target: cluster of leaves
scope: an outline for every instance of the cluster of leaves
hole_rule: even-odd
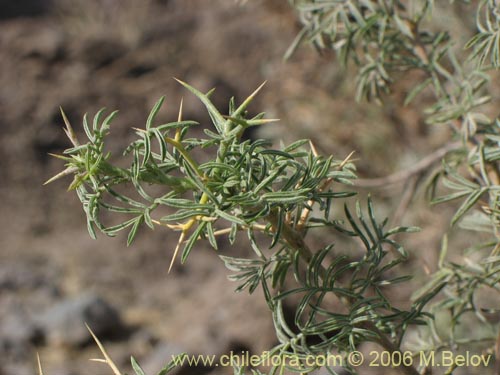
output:
[[[377,221],[371,201],[368,201],[368,218],[357,203],[355,216],[345,205],[345,222],[328,218],[311,218],[307,227],[328,226],[341,235],[357,239],[365,250],[364,257],[354,261],[347,256],[335,253],[333,245],[314,251],[301,252],[294,249],[307,247],[304,243],[291,245],[289,240],[272,256],[254,260],[223,257],[228,268],[237,273],[231,278],[240,282],[240,289],[250,285],[250,290],[260,284],[264,287],[271,308],[280,345],[274,348],[273,354],[289,358],[305,358],[311,355],[321,355],[335,350],[344,354],[352,352],[363,342],[374,341],[392,352],[399,347],[408,326],[416,324],[424,324],[424,307],[430,299],[428,295],[417,300],[409,311],[399,309],[386,297],[386,291],[389,286],[410,280],[409,275],[388,276],[395,267],[407,259],[407,254],[401,245],[391,239],[395,234],[413,231],[417,228],[399,227],[387,230],[385,220],[381,223]],[[281,289],[272,299],[265,279],[271,279],[273,288],[281,285],[275,281],[284,279],[290,264],[293,268],[293,274],[297,286]],[[288,300],[298,301],[293,322],[286,320],[282,304]],[[304,373],[314,370],[306,366],[292,369]],[[301,267],[301,261],[307,260],[306,268]],[[386,342],[386,337],[392,338]]]
[[[435,333],[436,347],[451,346],[466,342],[455,334],[462,317],[470,312],[485,322],[484,311],[476,297],[478,290],[486,286],[496,293],[498,289],[495,285],[498,279],[499,217],[499,203],[500,175],[498,166],[500,133],[500,120],[486,115],[485,106],[492,101],[487,88],[492,73],[500,67],[500,5],[496,0],[463,1],[476,12],[476,33],[459,49],[459,36],[443,29],[442,25],[430,27],[436,4],[433,0],[418,0],[407,2],[391,0],[289,0],[297,10],[304,27],[289,51],[290,55],[302,39],[307,39],[318,48],[335,50],[343,64],[353,63],[357,68],[357,97],[381,101],[403,72],[417,71],[423,78],[407,95],[405,105],[413,103],[418,96],[434,97],[433,104],[425,109],[428,124],[450,127],[450,144],[455,138],[461,141],[462,147],[444,156],[441,170],[431,180],[431,192],[436,192],[439,181],[449,192],[441,196],[432,195],[433,204],[462,200],[450,224],[489,235],[488,240],[469,249],[463,265],[447,261],[444,245],[438,269],[426,286],[415,294],[416,299],[442,291],[441,298],[433,308],[433,312],[447,310],[451,317],[449,337],[441,338]],[[464,58],[462,50],[469,51],[468,58]],[[483,339],[491,344],[492,336]],[[447,6],[443,1],[441,7]]]
[[[244,110],[257,92],[253,94],[237,109],[231,101],[228,116],[224,116],[210,103],[209,94],[204,94],[182,82],[206,105],[216,130],[204,129],[207,138],[187,138],[187,130],[197,122],[179,120],[174,122],[152,126],[164,98],[156,103],[146,123],[145,129],[136,129],[138,139],[125,149],[124,155],[132,154],[132,162],[129,168],[121,168],[111,164],[109,153],[105,155],[104,144],[114,112],[101,122],[102,110],[95,116],[91,129],[85,116],[83,124],[89,142],[80,144],[66,118],[67,132],[74,146],[66,151],[61,158],[67,162],[67,168],[53,179],[74,173],[74,179],[69,188],[76,190],[85,210],[90,234],[95,238],[95,227],[110,236],[129,228],[128,243],[132,242],[140,225],[144,223],[152,228],[156,225],[164,225],[181,232],[179,246],[186,240],[181,257],[184,263],[197,239],[204,238],[217,250],[216,235],[227,235],[232,244],[238,231],[245,230],[252,236],[255,231],[265,232],[273,237],[271,247],[281,240],[282,227],[289,221],[297,223],[301,220],[300,214],[316,203],[328,213],[331,199],[352,196],[352,191],[325,191],[321,187],[324,182],[347,182],[354,177],[353,166],[348,160],[340,161],[299,150],[308,141],[299,141],[279,150],[271,149],[268,140],[240,140],[245,128],[275,121],[266,119],[261,114],[246,120]],[[108,226],[101,219],[101,209],[130,215],[130,218],[116,225]],[[213,159],[204,163],[196,162],[191,154],[198,148],[215,151]],[[161,206],[174,207],[175,213],[154,220],[153,213]],[[152,196],[145,187],[152,184],[162,185],[169,189],[160,196]],[[131,185],[138,194],[139,200],[118,192],[117,186]],[[154,151],[154,143],[158,144],[158,152]]]
[[[172,264],[181,248],[181,262],[185,261],[196,243],[206,238],[215,250],[219,236],[226,236],[232,245],[238,232],[245,232],[255,254],[247,258],[221,256],[228,269],[234,271],[232,279],[239,282],[238,290],[247,289],[251,292],[261,286],[274,319],[280,344],[272,352],[284,356],[294,355],[300,358],[312,354],[326,353],[334,349],[346,354],[364,341],[374,341],[392,351],[397,350],[408,325],[423,323],[423,309],[429,298],[419,299],[408,312],[395,307],[385,294],[385,287],[408,280],[408,276],[394,276],[393,269],[407,258],[406,251],[391,238],[398,233],[414,231],[414,227],[386,229],[387,220],[380,222],[376,219],[372,202],[368,201],[368,215],[364,214],[358,203],[354,215],[346,203],[343,216],[335,217],[331,211],[333,202],[347,200],[356,193],[345,189],[355,177],[354,168],[348,157],[343,160],[320,156],[305,139],[275,150],[267,140],[243,140],[244,129],[272,122],[260,115],[247,119],[246,109],[258,90],[237,107],[231,99],[227,116],[222,115],[210,101],[210,92],[205,94],[181,81],[204,104],[210,116],[215,131],[205,128],[203,138],[189,138],[189,130],[196,122],[182,120],[182,105],[176,122],[154,125],[163,99],[159,100],[150,113],[144,129],[136,129],[137,139],[123,152],[131,161],[129,168],[119,167],[112,163],[112,156],[104,150],[114,112],[104,119],[102,111],[98,112],[91,125],[85,116],[82,123],[88,140],[81,144],[66,117],[66,132],[73,145],[60,156],[67,164],[66,169],[55,177],[75,175],[69,189],[75,189],[86,213],[89,233],[94,237],[96,228],[111,236],[127,228],[129,244],[142,224],[150,227],[165,226],[181,232],[177,247],[173,252]],[[335,252],[332,245],[318,251],[309,248],[304,239],[310,231],[323,227],[331,228],[339,234],[357,240],[366,252],[360,259],[354,260]],[[284,318],[283,301],[299,299],[292,328]],[[120,213],[120,224],[106,225],[102,210]],[[210,155],[207,162],[199,163],[193,155],[200,148]],[[336,300],[333,306],[343,306],[344,313],[331,311],[332,297]],[[149,185],[161,185],[161,193],[153,195]],[[171,213],[165,216],[157,215],[159,207],[166,207]],[[136,197],[123,192],[125,186],[132,187]],[[313,369],[301,368],[295,370],[307,372]],[[294,274],[293,284],[288,276]]]

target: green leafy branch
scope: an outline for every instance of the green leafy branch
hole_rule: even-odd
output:
[[[320,156],[309,141],[303,140],[276,149],[266,140],[243,140],[242,135],[247,128],[273,122],[262,114],[249,118],[246,109],[260,87],[238,107],[231,99],[227,116],[221,114],[210,101],[211,91],[205,94],[183,82],[178,81],[205,104],[215,130],[204,129],[205,138],[189,137],[189,130],[198,123],[182,120],[182,103],[177,121],[155,125],[157,115],[163,102],[163,97],[154,106],[143,129],[135,129],[137,138],[123,152],[132,161],[129,167],[119,167],[110,161],[115,157],[104,150],[114,113],[103,119],[103,111],[98,111],[90,128],[85,115],[83,125],[88,141],[81,144],[65,115],[66,132],[73,146],[58,157],[66,161],[66,169],[48,181],[68,175],[75,176],[69,188],[76,191],[86,214],[89,232],[94,237],[96,228],[111,237],[123,230],[128,230],[128,245],[132,242],[141,226],[162,226],[180,232],[178,244],[173,251],[170,269],[179,251],[182,264],[186,261],[196,243],[205,238],[216,251],[219,237],[226,236],[232,245],[238,232],[245,232],[255,256],[247,258],[221,257],[228,269],[235,273],[230,277],[239,283],[237,290],[248,289],[250,293],[261,287],[274,318],[278,337],[281,342],[275,349],[283,355],[292,352],[303,357],[307,353],[325,353],[333,349],[346,353],[366,341],[374,341],[391,352],[398,351],[407,326],[422,324],[424,300],[417,302],[408,312],[391,304],[384,290],[394,284],[408,281],[408,276],[390,276],[394,268],[407,259],[407,253],[392,237],[398,233],[411,232],[414,228],[397,227],[389,230],[385,229],[387,221],[377,222],[372,201],[368,201],[368,217],[364,215],[359,204],[354,215],[346,204],[343,218],[333,214],[332,207],[335,201],[348,199],[356,193],[345,189],[355,177],[353,164],[349,160],[351,155],[342,160]],[[323,227],[332,229],[340,236],[355,239],[366,250],[362,259],[352,260],[333,251],[333,245],[319,250],[309,248],[305,239],[309,232]],[[296,329],[289,328],[281,318],[283,301],[300,297],[295,318]],[[125,219],[117,224],[111,225],[104,223],[102,211],[110,211]],[[323,303],[334,297],[346,313],[329,312]],[[200,162],[193,154],[199,148],[211,155],[206,162]],[[162,216],[157,214],[159,207],[164,207],[173,213]],[[160,193],[153,194],[150,185],[161,185]],[[401,367],[407,374],[416,374],[416,370],[410,367]],[[122,192],[127,187],[133,188],[135,196]],[[309,338],[319,339],[320,343],[310,346]],[[290,288],[290,274],[298,285]]]

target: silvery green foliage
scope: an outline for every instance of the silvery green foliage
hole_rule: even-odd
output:
[[[351,64],[357,66],[357,98],[380,101],[404,72],[417,71],[424,77],[407,95],[405,105],[412,105],[418,96],[433,95],[434,103],[424,110],[429,124],[449,127],[452,131],[451,143],[457,139],[463,143],[461,150],[454,150],[444,157],[441,171],[435,175],[431,182],[432,203],[436,204],[454,201],[461,202],[450,223],[464,229],[483,233],[489,239],[466,250],[462,263],[450,262],[447,257],[447,237],[444,238],[438,272],[433,275],[429,283],[414,295],[416,299],[438,295],[430,311],[435,315],[447,311],[450,317],[449,332],[436,329],[434,320],[429,319],[431,334],[422,349],[429,350],[447,347],[455,348],[482,341],[491,348],[496,339],[496,330],[488,323],[487,315],[495,313],[497,309],[483,308],[476,295],[481,288],[495,294],[499,293],[500,267],[499,205],[500,177],[498,163],[500,156],[500,119],[486,116],[485,107],[492,104],[498,105],[498,98],[492,103],[489,82],[500,66],[500,3],[496,0],[462,1],[476,17],[476,33],[463,45],[459,45],[461,35],[456,35],[446,29],[448,23],[437,21],[435,27],[428,27],[434,17],[438,18],[441,14],[434,14],[436,2],[432,0],[399,1],[395,0],[289,0],[290,4],[297,10],[303,25],[303,29],[289,50],[289,56],[302,40],[307,40],[320,49],[333,49],[343,64]],[[460,324],[473,316],[490,332],[485,335],[483,331],[460,333]],[[439,183],[448,191],[442,196],[434,195]],[[451,6],[454,1],[441,1],[439,7]]]
[[[213,124],[204,128],[204,138],[189,137],[191,126],[200,126],[192,121],[182,120],[181,113],[177,121],[157,124],[157,117],[163,98],[152,109],[144,128],[136,130],[137,139],[123,152],[131,161],[130,167],[119,167],[111,162],[113,156],[104,152],[114,112],[104,118],[104,111],[98,112],[91,123],[84,116],[83,125],[87,140],[80,143],[66,118],[66,132],[74,146],[60,156],[68,165],[56,178],[69,174],[74,175],[70,188],[76,191],[83,205],[91,235],[95,237],[96,229],[112,236],[123,230],[128,230],[128,243],[132,242],[141,226],[165,226],[180,232],[178,247],[173,252],[172,263],[179,249],[181,262],[185,262],[198,241],[205,240],[217,251],[219,236],[226,236],[232,245],[238,232],[245,233],[254,253],[246,258],[221,256],[239,290],[247,290],[251,293],[258,288],[262,289],[274,320],[280,344],[273,349],[272,355],[293,356],[302,360],[291,366],[302,372],[313,371],[302,362],[306,355],[323,354],[335,349],[344,355],[365,341],[374,341],[390,351],[397,350],[408,326],[423,324],[427,315],[423,309],[428,300],[427,295],[417,300],[409,310],[402,310],[392,304],[386,293],[389,286],[407,281],[409,276],[395,274],[396,267],[407,258],[407,252],[392,238],[397,234],[416,230],[403,227],[387,228],[387,220],[379,221],[370,199],[365,210],[357,202],[353,211],[347,203],[355,193],[348,188],[355,176],[354,167],[348,158],[341,160],[318,155],[305,139],[276,149],[266,140],[243,140],[242,135],[247,128],[268,123],[263,114],[248,119],[245,111],[255,92],[237,108],[231,100],[227,116],[222,115],[210,102],[210,93],[204,94],[185,83],[180,82],[205,105]],[[339,254],[332,244],[321,249],[310,249],[306,241],[307,235],[319,228],[329,228],[340,236],[357,240],[364,250],[364,256],[355,260]],[[284,317],[283,301],[298,301],[294,322],[287,322]],[[107,225],[102,218],[102,211],[115,212],[121,220],[119,224]],[[193,155],[196,149],[204,149],[210,156],[207,162],[199,163]],[[342,312],[328,310],[333,297],[344,307]],[[334,216],[331,209],[333,204],[344,204],[344,214]],[[153,195],[149,188],[151,184],[163,186],[161,195]],[[172,212],[165,216],[156,216],[156,210],[164,205]],[[136,195],[123,193],[123,186],[132,187]]]

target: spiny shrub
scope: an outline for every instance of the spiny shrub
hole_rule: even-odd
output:
[[[492,100],[487,89],[491,74],[500,67],[500,5],[494,0],[477,1],[467,5],[477,13],[477,31],[464,46],[457,45],[460,37],[442,28],[429,27],[436,4],[431,0],[410,1],[382,0],[290,0],[304,26],[287,53],[288,58],[304,39],[320,48],[334,50],[342,64],[357,67],[356,98],[381,101],[394,84],[408,72],[419,71],[421,79],[406,96],[405,105],[411,105],[421,95],[434,98],[425,110],[427,123],[450,128],[450,139],[437,153],[444,163],[431,182],[431,192],[441,185],[448,192],[431,198],[434,204],[461,201],[450,224],[487,234],[487,240],[472,247],[478,255],[463,263],[448,260],[445,234],[438,267],[425,286],[414,293],[408,308],[400,308],[391,298],[390,287],[410,282],[401,265],[409,255],[394,236],[417,230],[411,227],[387,227],[387,219],[379,218],[370,197],[365,204],[358,201],[351,186],[356,184],[355,170],[349,155],[321,156],[307,139],[276,148],[267,140],[249,140],[241,137],[247,129],[275,121],[260,114],[251,118],[246,110],[259,88],[238,106],[233,99],[224,115],[211,102],[212,91],[204,93],[186,83],[178,81],[204,104],[212,122],[203,126],[204,137],[191,137],[191,128],[200,124],[182,118],[182,103],[177,121],[162,123],[156,119],[164,98],[155,103],[143,129],[135,129],[136,139],[123,151],[130,161],[129,167],[118,167],[105,150],[110,125],[116,113],[98,112],[92,121],[82,119],[87,140],[80,142],[63,112],[65,131],[73,146],[59,156],[66,164],[66,169],[49,181],[72,174],[70,189],[76,191],[84,209],[90,234],[94,237],[97,229],[111,236],[127,229],[130,244],[141,226],[165,228],[179,232],[179,240],[172,252],[171,264],[196,256],[195,244],[204,239],[217,251],[219,237],[226,237],[232,245],[241,231],[253,250],[245,259],[220,255],[239,291],[261,288],[273,319],[279,344],[268,355],[283,357],[282,365],[270,367],[271,375],[285,369],[305,374],[320,367],[306,358],[337,353],[345,358],[344,367],[356,373],[351,355],[369,341],[394,358],[390,364],[405,374],[430,373],[434,364],[417,360],[446,349],[456,353],[474,343],[482,343],[492,354],[498,330],[486,318],[497,310],[483,308],[475,296],[484,287],[497,294],[500,277],[499,204],[500,120],[486,115],[483,108]],[[362,256],[354,260],[332,244],[317,249],[308,244],[308,236],[324,228],[350,240],[364,251]],[[486,330],[463,333],[459,324],[473,316]],[[121,223],[109,226],[102,218],[101,211],[116,212]],[[294,322],[285,320],[284,301],[295,308]],[[436,327],[435,315],[445,312],[449,318],[445,327]],[[409,346],[408,333],[420,332],[421,340]],[[194,155],[202,148],[209,160],[201,163]],[[440,369],[450,375],[458,366],[455,362]],[[154,195],[148,185],[162,185],[161,194]],[[165,216],[156,214],[163,205],[172,213]],[[136,195],[124,194],[123,186],[133,187]],[[132,360],[136,375],[144,375],[139,365]],[[418,173],[431,164],[427,161],[413,172]],[[118,371],[102,347],[106,362]],[[235,373],[243,374],[246,369],[235,367]],[[174,365],[160,372],[165,375]]]

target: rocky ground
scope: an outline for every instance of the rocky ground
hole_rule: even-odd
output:
[[[174,117],[181,97],[185,98],[185,117],[208,123],[202,106],[171,78],[176,76],[205,91],[216,86],[215,103],[224,109],[231,95],[240,101],[266,79],[268,84],[251,109],[283,119],[279,124],[263,130],[258,136],[289,140],[305,137],[312,138],[320,151],[344,157],[354,149],[358,151],[360,174],[375,177],[409,164],[427,150],[439,145],[443,135],[438,132],[432,136],[413,110],[351,104],[352,83],[328,56],[320,56],[310,47],[303,47],[286,63],[283,55],[299,29],[295,16],[284,1],[253,0],[243,4],[228,0],[172,0],[34,1],[12,2],[4,0],[0,2],[0,189],[2,212],[0,221],[0,375],[33,375],[36,355],[39,351],[47,375],[108,374],[102,364],[87,361],[99,354],[83,324],[91,325],[119,366],[128,367],[130,353],[140,360],[149,375],[160,369],[174,352],[215,354],[245,350],[259,353],[276,343],[273,326],[261,295],[233,294],[234,285],[227,281],[228,272],[210,247],[198,247],[185,266],[176,266],[171,274],[166,273],[177,233],[144,230],[131,248],[125,248],[125,238],[91,240],[86,232],[84,216],[75,194],[66,192],[67,180],[42,187],[43,182],[62,168],[61,162],[48,156],[69,146],[63,134],[59,106],[63,107],[77,132],[84,111],[92,115],[101,107],[121,110],[112,128],[113,151],[122,150],[132,136],[131,126],[142,126],[152,105],[162,94],[167,96],[167,106],[159,115],[166,120]],[[406,219],[438,227],[447,221],[422,209]],[[433,261],[440,238],[432,233],[418,239]],[[222,373],[220,369],[199,368],[197,373]],[[221,251],[233,253],[250,251],[240,245],[237,250],[226,248]],[[396,157],[404,152],[409,160]],[[392,210],[388,201],[385,211]]]

